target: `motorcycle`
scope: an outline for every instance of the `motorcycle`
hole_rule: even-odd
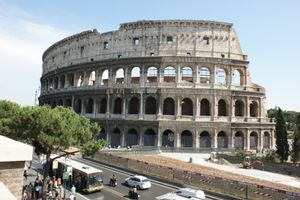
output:
[[[117,186],[117,179],[111,178],[109,183],[111,187],[112,186],[115,187]]]
[[[138,194],[136,190],[132,189],[130,189],[128,193],[128,195],[130,199],[134,199],[138,200],[140,198],[140,194]]]

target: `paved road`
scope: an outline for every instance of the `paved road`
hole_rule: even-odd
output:
[[[100,165],[96,163],[85,160],[80,159],[80,161],[84,163],[99,169],[103,170],[104,174],[104,188],[102,192],[94,193],[95,194],[83,195],[86,197],[92,200],[99,200],[96,198],[102,197],[105,199],[111,199],[113,198],[106,197],[107,193],[110,193],[115,197],[112,199],[128,199],[127,196],[130,187],[124,184],[125,178],[129,177],[130,175],[129,173],[116,171],[115,169],[111,169],[105,168]],[[141,190],[137,191],[141,194],[141,199],[146,200],[153,200],[158,196],[175,190],[175,187],[171,188],[167,186],[163,186],[152,181],[152,187],[149,189],[145,190]],[[114,173],[118,180],[118,184],[117,187],[112,187],[108,185],[109,181]]]

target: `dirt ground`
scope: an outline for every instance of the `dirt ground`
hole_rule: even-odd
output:
[[[295,187],[285,185],[264,180],[263,181],[259,179],[246,176],[238,174],[231,173],[216,169],[203,166],[196,164],[184,162],[179,160],[157,155],[129,155],[125,156],[128,157],[132,159],[143,161],[160,165],[173,168],[201,173],[201,174],[205,174],[224,178],[232,180],[251,183],[279,189],[284,190],[291,192],[295,192],[299,193],[300,189]]]

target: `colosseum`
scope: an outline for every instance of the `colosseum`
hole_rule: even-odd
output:
[[[98,122],[102,129],[98,137],[105,139],[110,147],[125,147],[135,145],[136,147],[187,150],[197,151],[206,150],[222,151],[238,149],[256,151],[275,148],[274,125],[267,116],[265,104],[266,98],[264,88],[252,82],[248,68],[249,64],[247,56],[242,52],[237,35],[231,23],[197,20],[148,20],[121,24],[118,30],[102,33],[95,29],[79,33],[58,41],[47,49],[43,55],[43,70],[41,80],[41,94],[39,98],[40,104],[48,104],[54,107],[60,105],[73,108],[78,114],[88,117],[93,121]]]

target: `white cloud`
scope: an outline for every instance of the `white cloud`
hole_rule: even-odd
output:
[[[7,3],[0,2],[0,65],[1,69],[0,88],[1,94],[0,99],[5,99],[17,102],[23,105],[29,105],[34,103],[34,96],[35,90],[39,87],[40,83],[39,81],[42,70],[42,55],[45,50],[55,42],[62,39],[70,34],[70,33],[47,24],[37,23],[33,20],[28,18],[29,15],[26,12]]]

